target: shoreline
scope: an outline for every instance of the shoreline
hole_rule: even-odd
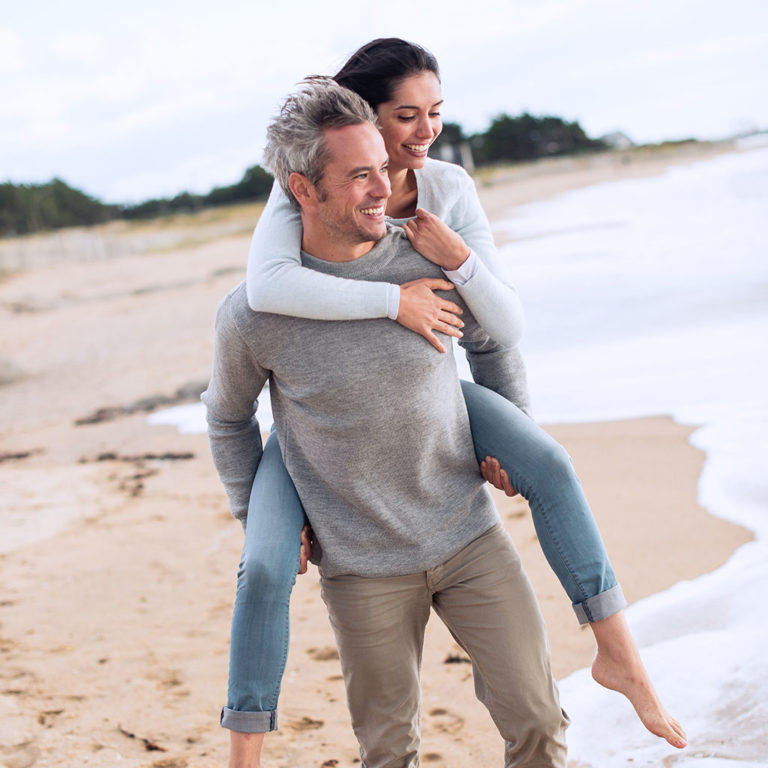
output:
[[[543,425],[544,429],[568,450],[592,508],[618,579],[629,605],[662,592],[678,582],[693,579],[716,570],[744,545],[754,540],[754,534],[746,528],[714,515],[699,503],[696,489],[707,455],[690,443],[690,437],[699,428],[679,424],[667,415],[626,420]],[[591,663],[594,645],[591,633],[584,628],[575,636],[571,611],[563,611],[563,592],[534,540],[535,534],[529,516],[523,519],[527,544],[519,547],[526,569],[534,582],[550,633],[568,632],[573,642],[564,648],[553,649],[553,663],[558,680]]]
[[[674,167],[708,160],[719,155],[742,151],[737,141],[726,140],[717,142],[696,142],[653,146],[646,146],[569,156],[547,158],[494,168],[480,169],[475,175],[479,194],[485,211],[491,221],[505,218],[511,209],[528,203],[541,202],[570,191],[598,184],[659,176]],[[500,246],[505,241],[497,241]]]

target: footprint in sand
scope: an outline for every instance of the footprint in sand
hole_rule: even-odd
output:
[[[445,664],[471,664],[470,658],[460,651],[457,652],[449,653],[446,657],[443,662]]]
[[[444,708],[437,707],[431,709],[428,713],[430,718],[429,724],[435,731],[455,735],[464,729],[465,722],[462,717]]]
[[[0,653],[5,654],[9,654],[17,648],[18,644],[13,639],[5,637],[0,637]]]
[[[24,378],[25,374],[23,370],[17,366],[11,361],[4,358],[0,358],[0,386],[10,384]]]
[[[151,763],[151,768],[187,768],[188,764],[187,760],[182,758],[164,758]]]
[[[183,686],[186,685],[177,670],[167,670],[160,676],[160,680],[156,684],[158,689],[166,691],[177,697],[182,697],[190,695],[189,689]]]
[[[34,744],[30,742],[25,742],[9,747],[0,747],[0,764],[9,768],[30,768],[36,763],[40,756],[40,749]]]
[[[339,658],[338,651],[334,646],[326,646],[321,648],[311,648],[307,649],[307,653],[312,660],[323,661],[335,660]]]
[[[306,716],[299,720],[289,721],[285,727],[288,730],[295,732],[300,732],[319,729],[324,726],[324,721],[320,720],[315,720]]]
[[[64,713],[64,709],[54,709],[52,710],[45,710],[39,713],[37,719],[37,723],[48,728],[53,727],[53,722],[56,717]]]
[[[180,678],[178,671],[174,670],[167,670],[164,674],[162,679],[157,684],[158,688],[171,689],[183,685],[183,682]]]

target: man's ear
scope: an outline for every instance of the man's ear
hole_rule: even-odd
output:
[[[290,174],[288,181],[289,187],[297,201],[303,208],[312,202],[317,198],[315,187],[306,176],[296,172]]]

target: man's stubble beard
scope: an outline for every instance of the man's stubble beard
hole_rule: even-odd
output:
[[[380,232],[373,233],[367,230],[345,217],[341,220],[332,216],[325,216],[321,214],[320,218],[329,235],[335,242],[347,244],[353,246],[371,242],[375,243],[382,239],[386,234],[386,226],[382,226]]]
[[[341,221],[336,217],[324,215],[320,210],[319,216],[323,224],[334,241],[354,246],[370,242],[379,242],[386,234],[386,226],[382,227],[381,233],[375,236],[361,227],[355,225],[345,217]],[[328,199],[328,193],[323,187],[321,179],[316,184],[319,203],[325,203]]]

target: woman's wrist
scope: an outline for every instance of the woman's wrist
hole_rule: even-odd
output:
[[[470,255],[471,251],[462,241],[461,246],[453,249],[451,253],[444,258],[444,262],[440,266],[447,271],[453,271],[457,270],[466,262]]]
[[[462,287],[474,277],[479,267],[479,260],[476,254],[470,250],[467,258],[457,269],[453,270],[442,268],[442,270],[448,279],[456,285]]]

